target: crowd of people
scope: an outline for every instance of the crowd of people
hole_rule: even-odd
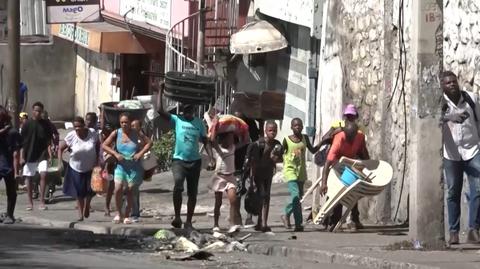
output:
[[[172,165],[174,218],[171,225],[176,228],[191,229],[197,200],[199,179],[202,166],[201,143],[208,157],[208,170],[214,171],[210,187],[214,195],[214,231],[220,231],[219,215],[224,193],[230,204],[230,233],[251,224],[256,230],[266,232],[271,230],[268,224],[271,184],[278,163],[283,163],[283,174],[290,197],[281,218],[285,228],[292,228],[290,219],[293,214],[294,231],[303,231],[303,221],[301,201],[305,182],[307,178],[306,152],[317,153],[322,145],[329,145],[328,150],[317,154],[324,155],[320,194],[325,195],[328,190],[328,179],[331,168],[342,157],[365,160],[370,158],[364,128],[358,122],[359,117],[356,107],[351,104],[345,105],[343,120],[333,123],[331,128],[316,145],[312,145],[308,136],[303,134],[303,121],[295,117],[291,122],[292,134],[285,137],[282,142],[276,139],[278,127],[275,121],[263,121],[246,118],[242,111],[234,111],[234,115],[243,120],[248,126],[251,143],[239,145],[235,132],[220,133],[211,138],[208,131],[222,112],[213,108],[205,114],[205,122],[195,116],[195,106],[183,105],[178,115],[172,114],[163,109],[162,102],[157,102],[159,115],[170,123],[175,134]],[[95,113],[88,113],[85,118],[76,117],[73,122],[73,128],[60,143],[58,133],[46,114],[42,103],[37,102],[32,105],[31,119],[25,112],[19,114],[21,126],[18,130],[12,127],[10,112],[0,105],[0,178],[5,181],[7,193],[7,210],[2,223],[15,223],[14,212],[17,196],[17,178],[24,177],[28,200],[27,210],[34,210],[35,192],[39,193],[39,211],[48,209],[45,194],[48,185],[46,177],[49,162],[56,153],[60,161],[65,153],[69,156],[64,168],[63,192],[77,200],[78,220],[82,221],[90,216],[90,202],[94,195],[90,182],[94,168],[101,167],[101,176],[109,182],[105,197],[105,216],[111,216],[110,204],[113,196],[117,212],[113,222],[128,224],[138,221],[140,216],[139,187],[145,175],[140,161],[152,146],[152,141],[142,132],[139,120],[133,120],[127,113],[121,114],[117,130],[106,123],[100,131],[97,127],[98,118]],[[460,216],[460,199],[465,172],[470,186],[467,242],[479,242],[480,215],[480,194],[478,190],[480,170],[479,124],[480,106],[477,95],[460,89],[456,75],[448,70],[440,75],[440,85],[444,95],[442,114],[444,169],[447,188],[447,205],[451,244],[459,244]],[[355,205],[347,222],[347,227],[355,230],[363,228]],[[323,224],[328,227],[334,227],[342,215],[342,206],[337,206],[331,216]],[[182,220],[180,212],[185,184],[187,193],[187,210],[186,219]],[[244,223],[240,212],[241,199],[245,195],[245,208],[250,207]],[[40,175],[39,192],[33,181],[33,176]],[[253,215],[258,216],[257,223],[253,223]]]
[[[127,224],[138,221],[140,215],[139,190],[145,175],[140,161],[152,146],[152,141],[142,132],[139,120],[133,120],[127,112],[120,115],[117,130],[106,123],[99,131],[97,114],[90,112],[84,117],[74,117],[72,129],[60,143],[58,131],[49,119],[42,103],[34,102],[30,119],[25,111],[19,114],[21,126],[18,131],[11,126],[11,117],[6,109],[0,108],[0,175],[5,181],[7,186],[8,208],[3,223],[13,223],[18,178],[24,178],[28,201],[27,211],[33,210],[37,192],[39,200],[38,210],[48,210],[45,194],[48,187],[47,171],[53,157],[58,158],[59,170],[64,171],[63,194],[75,199],[79,222],[90,216],[90,203],[95,194],[91,187],[92,174],[99,166],[101,176],[108,182],[105,198],[105,216],[111,216],[111,199],[114,198],[116,214],[112,222]],[[248,210],[244,226],[253,226],[256,230],[266,232],[271,231],[268,222],[271,186],[277,163],[284,162],[284,177],[291,195],[281,218],[286,228],[291,228],[290,219],[293,214],[295,231],[303,231],[303,220],[301,202],[304,184],[307,179],[306,162],[306,150],[314,154],[327,139],[323,139],[318,145],[312,146],[309,137],[303,134],[303,121],[297,117],[291,121],[292,135],[287,136],[282,142],[276,139],[278,128],[276,122],[248,119],[240,110],[233,113],[248,125],[250,143],[239,144],[234,132],[221,133],[209,138],[208,129],[213,124],[195,116],[195,106],[185,104],[178,115],[167,113],[159,101],[159,115],[170,122],[175,134],[175,141],[171,171],[174,179],[173,204],[175,215],[171,225],[176,228],[191,229],[197,199],[199,179],[202,165],[202,154],[199,146],[201,142],[208,156],[207,170],[214,170],[210,187],[214,195],[214,231],[220,231],[219,217],[224,192],[230,204],[230,233],[239,230],[243,224],[240,212],[242,195],[252,210]],[[346,114],[347,123],[333,129],[332,137],[343,128],[350,128],[349,122],[354,125],[357,117],[348,117],[348,113],[357,115],[356,109],[349,106]],[[184,223],[180,215],[185,182],[187,193],[187,215]],[[338,143],[343,145],[332,160],[338,159],[351,140],[342,137]],[[362,157],[360,152],[365,152],[355,147],[347,152],[348,157]],[[206,115],[211,121],[220,116],[220,110]],[[34,181],[35,174],[39,175],[39,192]],[[253,215],[258,216],[257,223],[253,222]]]

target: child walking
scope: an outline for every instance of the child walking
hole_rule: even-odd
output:
[[[217,137],[218,139],[214,143],[214,147],[218,153],[216,169],[216,172],[212,179],[212,189],[215,193],[214,222],[214,226],[213,231],[220,231],[219,224],[220,208],[222,204],[223,194],[226,191],[230,204],[230,228],[228,232],[231,233],[238,231],[242,224],[239,208],[236,190],[237,186],[236,183],[236,179],[234,175],[235,169],[235,162],[234,151],[235,153],[234,134],[231,132],[219,134]]]
[[[255,230],[265,232],[269,232],[272,230],[268,225],[268,219],[270,200],[270,196],[272,180],[276,169],[276,163],[281,162],[283,149],[281,143],[275,139],[278,129],[277,124],[273,121],[267,121],[264,130],[265,137],[261,138],[248,146],[247,153],[247,157],[245,162],[244,171],[250,174],[254,184],[260,195],[261,212],[258,216],[258,221]]]
[[[282,222],[287,229],[291,228],[290,220],[290,216],[294,214],[295,227],[294,231],[300,232],[304,230],[301,204],[300,201],[303,195],[303,190],[304,184],[307,179],[306,162],[306,148],[312,153],[317,152],[320,146],[318,145],[314,147],[311,144],[308,137],[302,134],[303,126],[302,120],[298,118],[294,118],[291,122],[291,128],[294,134],[287,137],[283,140],[284,154],[284,179],[288,185],[288,190],[290,194],[290,199],[287,205],[286,204],[284,215],[281,216]]]

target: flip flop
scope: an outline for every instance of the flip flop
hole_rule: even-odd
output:
[[[28,206],[27,208],[26,206],[26,211],[32,211],[33,209],[33,207],[32,206]]]
[[[281,218],[283,224],[286,229],[291,229],[292,225],[291,227],[290,219],[285,215],[282,215]]]
[[[38,209],[43,211],[48,210],[48,207],[45,205],[40,205]]]
[[[132,224],[132,220],[129,220],[131,219],[127,217],[127,219],[126,217],[123,221],[123,223],[129,225],[127,224]]]
[[[119,215],[116,215],[113,220],[112,222],[116,224],[120,224],[122,221]]]

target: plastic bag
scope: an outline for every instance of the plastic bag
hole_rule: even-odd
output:
[[[98,194],[102,194],[107,192],[108,188],[108,183],[107,179],[103,178],[102,175],[102,171],[101,167],[98,166],[94,167],[94,168],[92,172],[91,181],[91,187],[94,192]]]
[[[259,215],[261,212],[262,206],[261,202],[261,198],[259,192],[254,190],[254,188],[249,188],[246,194],[245,199],[244,206],[246,211],[251,214],[255,216]]]

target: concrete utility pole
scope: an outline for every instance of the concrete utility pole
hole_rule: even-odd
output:
[[[412,90],[412,111],[417,110],[412,114],[410,128],[412,146],[409,153],[411,158],[410,205],[410,238],[419,241],[426,246],[433,248],[442,247],[445,241],[444,214],[444,195],[442,175],[442,134],[438,122],[441,107],[440,103],[442,96],[438,76],[442,68],[443,48],[442,43],[444,38],[437,38],[443,36],[443,10],[442,1],[432,0],[413,0],[412,13],[413,23],[411,28],[413,32],[412,41]]]
[[[15,128],[19,127],[18,107],[19,99],[20,70],[20,1],[16,0],[8,0],[7,8],[8,12],[8,20],[7,24],[8,30],[8,40],[9,56],[7,64],[8,80],[8,95],[7,108],[13,116],[13,123]]]
[[[198,28],[197,51],[197,64],[198,62],[197,70],[198,74],[202,74],[202,67],[204,63],[205,37],[205,0],[199,0],[199,12],[200,10]]]

